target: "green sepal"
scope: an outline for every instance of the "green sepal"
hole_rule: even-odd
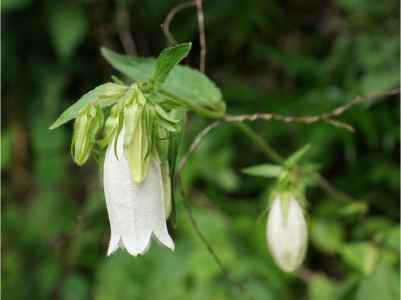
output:
[[[168,151],[169,139],[167,138],[162,140],[158,139],[155,140],[155,144],[152,153],[153,157],[157,160],[154,154],[158,155],[159,161],[161,165],[161,169],[162,175],[163,186],[165,210],[165,217],[167,220],[170,215],[171,211],[171,185],[170,172],[168,162]],[[164,135],[168,135],[164,128],[156,125],[155,130],[155,135],[161,136],[163,131],[165,131]]]
[[[139,117],[142,112],[142,108],[137,102],[135,98],[139,92],[136,88],[131,88],[127,93],[125,98],[121,100],[125,103],[124,109],[125,133],[123,144],[123,152],[125,157],[127,154],[133,134],[134,134],[138,121]]]
[[[164,109],[165,110],[172,110],[178,108],[182,108],[186,109],[186,107],[180,103],[171,99],[162,98],[158,96],[154,95],[152,95],[148,97],[149,100],[156,105],[158,105]]]
[[[162,163],[162,161],[159,155],[158,150],[156,146],[153,146],[151,152],[152,155],[155,160],[160,164]]]
[[[188,43],[184,44],[181,44],[174,47],[168,48],[163,50],[159,56],[156,62],[156,70],[154,74],[149,78],[149,82],[153,85],[152,87],[153,91],[159,90],[165,81],[168,76],[170,72],[181,60],[187,56],[191,48],[192,43]]]
[[[172,212],[172,190],[169,166],[167,161],[164,161],[161,165],[162,178],[163,186],[164,199],[165,217],[166,221],[169,218]]]
[[[141,183],[145,180],[148,169],[148,166],[150,157],[145,158],[148,146],[148,142],[147,137],[145,119],[142,113],[138,121],[134,134],[131,141],[127,155],[127,160],[132,180],[137,184]]]
[[[107,148],[100,148],[99,153],[97,160],[97,164],[98,162],[100,172],[103,172],[103,167],[106,154],[107,150]]]
[[[158,105],[154,105],[155,109],[157,113],[158,118],[161,119],[161,118],[171,123],[177,123],[181,120],[177,119],[175,119],[171,117]]]
[[[155,109],[153,105],[149,103],[145,106],[144,111],[146,130],[147,135],[148,147],[146,152],[145,159],[149,156],[152,151],[154,147],[154,136],[155,118],[156,112],[155,114]],[[157,155],[157,150],[156,153]],[[160,157],[159,160],[160,162]]]
[[[241,170],[243,174],[254,176],[272,178],[278,178],[283,169],[284,168],[280,165],[265,164],[261,164],[261,165],[252,166]]]
[[[287,169],[290,169],[294,167],[298,162],[307,152],[310,149],[311,145],[312,144],[308,144],[304,146],[291,155],[290,157],[286,159],[284,163],[284,167]]]
[[[171,203],[170,222],[173,229],[176,229],[177,227],[177,210],[174,193],[174,183],[175,181],[173,177],[170,177],[171,191]],[[170,172],[171,174],[171,171]]]
[[[180,131],[180,132],[169,139],[168,148],[168,156],[167,156],[170,168],[170,174],[173,178],[175,171],[176,160],[178,152],[178,148],[181,142],[183,134],[183,130]],[[181,110],[173,110],[170,114],[174,117],[179,117],[180,120],[178,126],[179,124],[180,128],[184,128],[186,121],[186,112]]]
[[[122,108],[122,104],[123,103],[119,102],[117,104],[112,107],[109,118],[107,119],[104,130],[104,137],[102,140],[96,141],[96,144],[100,146],[98,147],[104,148],[112,141],[119,127],[119,124],[122,119],[121,117],[123,112]]]
[[[171,224],[174,229],[177,227],[177,216],[175,198],[174,190],[175,182],[175,173],[176,161],[178,152],[178,148],[182,139],[183,133],[183,129],[185,125],[186,121],[186,111],[176,109],[169,112],[172,117],[180,119],[178,125],[182,128],[180,132],[172,137],[168,140],[168,153],[167,158],[170,171],[171,193],[171,211],[170,220]]]
[[[175,123],[173,123],[161,118],[156,118],[156,124],[164,128],[169,131],[173,132],[177,132],[181,130],[180,126]]]
[[[157,125],[155,127],[155,144],[157,148],[160,158],[162,162],[167,161],[168,157],[169,145],[169,139],[170,139],[168,131],[161,127]],[[162,138],[159,137],[162,136],[166,136]]]
[[[122,130],[123,125],[124,121],[124,116],[123,111],[122,109],[118,117],[118,125],[116,130],[115,131],[114,149],[114,153],[117,160],[119,161],[118,155],[117,152],[117,148],[119,136]]]

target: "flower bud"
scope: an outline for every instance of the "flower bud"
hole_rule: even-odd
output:
[[[306,223],[302,209],[299,203],[292,194],[284,193],[276,196],[273,201],[268,217],[266,231],[268,247],[273,258],[277,265],[285,272],[292,272],[298,268],[303,262],[307,248],[307,228]]]
[[[88,158],[93,148],[96,136],[103,125],[103,115],[102,111],[99,106],[95,106],[94,104],[90,103],[81,110],[78,115],[75,122],[74,127],[74,131],[71,148],[72,156],[75,162],[79,165],[83,165]]]

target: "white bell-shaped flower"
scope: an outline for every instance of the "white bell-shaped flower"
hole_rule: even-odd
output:
[[[306,223],[302,209],[298,201],[292,196],[290,197],[287,209],[283,209],[283,200],[280,196],[276,196],[274,199],[268,216],[266,233],[267,235],[267,242],[272,256],[277,265],[283,270],[287,272],[292,272],[298,268],[302,263],[306,254],[308,235]]]
[[[168,233],[166,224],[164,202],[163,185],[160,165],[155,160],[152,156],[150,157],[147,175],[144,181],[139,184],[134,183],[131,177],[127,160],[123,155],[123,144],[125,131],[124,126],[118,138],[116,149],[118,160],[115,155],[114,148],[115,137],[108,147],[105,158],[104,165],[104,188],[111,229],[111,238],[107,254],[109,255],[116,251],[119,247],[127,249],[130,254],[134,256],[145,253],[149,249],[152,237],[161,244],[174,251],[174,243]]]

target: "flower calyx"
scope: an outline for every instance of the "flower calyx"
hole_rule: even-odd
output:
[[[161,151],[168,151],[168,147],[158,147],[155,142],[159,138],[160,132],[164,132],[164,138],[168,139],[171,133],[178,133],[182,127],[178,124],[179,120],[176,120],[167,114],[158,101],[160,98],[146,88],[146,83],[138,82],[129,87],[125,94],[112,108],[109,117],[106,122],[103,139],[97,142],[100,147],[104,148],[117,136],[114,142],[114,151],[117,159],[119,159],[116,149],[118,139],[123,126],[125,127],[125,133],[123,137],[123,155],[128,161],[131,177],[134,182],[138,184],[144,181],[147,173],[150,155],[160,164],[163,164],[160,156],[167,157],[167,153],[160,154]],[[170,100],[167,102],[170,106],[175,101]]]

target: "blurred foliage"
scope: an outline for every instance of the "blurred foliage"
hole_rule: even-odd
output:
[[[174,252],[155,246],[143,257],[134,258],[122,251],[109,258],[105,257],[110,232],[100,175],[93,159],[80,168],[73,164],[69,151],[72,128],[72,122],[54,131],[47,130],[62,111],[94,87],[108,81],[114,72],[100,55],[99,48],[105,46],[120,53],[124,51],[118,30],[125,27],[131,31],[139,56],[157,56],[167,44],[160,26],[171,9],[182,1],[88,0],[51,1],[19,0],[2,0],[2,133],[1,137],[2,203],[2,299],[239,299],[243,297],[221,272],[195,233],[182,206],[178,207],[178,228],[170,231],[177,245]],[[306,124],[256,121],[250,125],[285,157],[307,143],[313,144],[306,158],[320,165],[322,174],[337,187],[356,198],[365,200],[370,207],[367,215],[352,213],[352,209],[316,188],[308,190],[310,237],[310,244],[304,269],[296,276],[282,273],[274,264],[268,252],[265,237],[265,220],[257,222],[257,216],[264,210],[273,180],[246,176],[240,173],[241,168],[270,162],[259,149],[230,124],[224,124],[207,135],[195,151],[184,171],[185,186],[190,196],[199,225],[229,270],[258,299],[333,299],[382,300],[399,299],[400,230],[399,173],[399,96],[393,96],[385,101],[374,99],[348,111],[339,120],[352,124],[356,129],[355,135],[325,123]],[[231,114],[274,112],[284,115],[313,115],[326,112],[363,94],[398,87],[400,79],[399,1],[353,0],[329,1],[216,0],[204,2],[205,25],[207,46],[206,71],[221,89]],[[197,68],[199,61],[199,40],[195,7],[178,12],[169,27],[177,42],[193,42],[193,49],[185,63]],[[189,114],[181,156],[195,137],[210,121],[199,116]],[[117,17],[116,7],[129,15],[129,24]]]

